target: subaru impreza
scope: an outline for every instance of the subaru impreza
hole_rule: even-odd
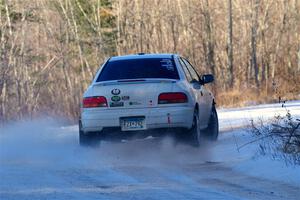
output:
[[[88,144],[94,139],[101,140],[101,135],[108,132],[114,132],[114,135],[125,135],[131,133],[152,132],[160,131],[180,130],[181,134],[188,136],[193,145],[199,145],[204,135],[208,137],[212,140],[216,140],[219,132],[217,111],[216,113],[214,94],[206,88],[206,84],[213,82],[214,78],[211,74],[200,75],[188,60],[176,54],[142,54],[111,57],[101,66],[91,84],[84,93],[81,108],[79,123],[79,142],[83,145]]]

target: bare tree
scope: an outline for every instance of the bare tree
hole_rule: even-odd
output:
[[[228,48],[227,52],[228,56],[228,67],[229,71],[228,73],[229,83],[229,87],[232,88],[234,84],[234,80],[233,63],[233,31],[232,6],[232,0],[228,0],[228,39],[227,44]]]
[[[207,64],[209,67],[212,74],[215,74],[215,62],[214,58],[215,54],[214,49],[214,39],[213,35],[212,24],[209,6],[209,2],[210,1],[206,0],[203,7],[203,12],[205,27],[205,32],[206,36],[205,41],[203,41],[204,48],[206,52],[207,58]]]
[[[257,40],[258,22],[258,11],[260,0],[252,0],[252,14],[251,33],[251,66],[254,71],[254,75],[255,83],[257,88],[259,87],[258,72],[257,54],[257,48],[256,50]]]
[[[188,58],[200,73],[213,73],[217,80],[214,85],[217,95],[217,102],[222,105],[243,104],[249,101],[268,101],[279,94],[284,98],[296,98],[300,88],[299,83],[300,59],[299,36],[300,28],[299,17],[300,4],[299,0],[284,1],[280,0],[228,0],[224,2],[220,1],[198,0],[179,0],[175,1],[167,0],[114,0],[54,0],[50,1],[38,0],[0,0],[0,122],[28,117],[36,117],[41,112],[46,114],[63,116],[73,120],[77,118],[82,93],[88,85],[100,65],[110,56],[137,53],[143,51],[148,53],[169,52],[178,53]]]

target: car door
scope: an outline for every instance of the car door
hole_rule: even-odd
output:
[[[202,125],[206,127],[209,120],[211,108],[212,103],[210,98],[211,98],[210,92],[208,91],[204,85],[200,85],[200,89],[195,91],[199,96],[198,102],[199,106],[199,110],[202,123],[203,123]],[[182,59],[185,64],[191,75],[193,80],[199,81],[199,76],[195,69],[194,68],[189,62],[189,61],[183,58]],[[200,106],[201,104],[201,108],[200,110]],[[200,96],[199,94],[200,92]]]
[[[199,76],[194,71],[190,71],[187,65],[188,65],[188,62],[183,58],[179,58],[179,61],[181,65],[186,76],[186,78],[189,83],[190,91],[194,94],[196,101],[198,104],[199,111],[200,127],[203,128],[205,127],[207,122],[206,121],[205,119],[206,115],[206,111],[204,112],[206,105],[205,100],[203,94],[204,96],[203,90],[203,86],[198,83],[199,81]],[[199,84],[198,87],[199,88],[195,87],[195,84]]]

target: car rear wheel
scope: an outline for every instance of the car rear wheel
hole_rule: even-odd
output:
[[[217,140],[219,133],[219,128],[218,117],[215,106],[213,105],[209,121],[208,126],[205,130],[204,132],[206,137],[210,140],[215,141]]]
[[[192,129],[191,127],[190,132],[190,143],[191,145],[196,147],[200,146],[201,140],[201,136],[200,123],[199,118],[198,109],[195,109],[193,117]]]
[[[99,144],[100,143],[100,139],[96,133],[90,132],[84,132],[82,129],[82,124],[80,120],[79,123],[79,142],[80,146],[94,146]]]

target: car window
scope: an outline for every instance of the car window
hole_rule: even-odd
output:
[[[183,69],[187,80],[190,82],[192,81],[192,77],[188,69],[187,68],[187,67],[184,62],[183,62],[181,58],[179,58],[179,61]]]
[[[190,73],[193,80],[195,80],[199,81],[199,77],[197,73],[193,67],[187,60],[182,58],[183,61],[186,65]]]
[[[139,59],[116,60],[108,61],[99,75],[97,79],[97,82],[113,80],[135,79],[146,78],[158,78],[175,79],[179,79],[178,72],[173,59],[165,58],[141,58]]]

